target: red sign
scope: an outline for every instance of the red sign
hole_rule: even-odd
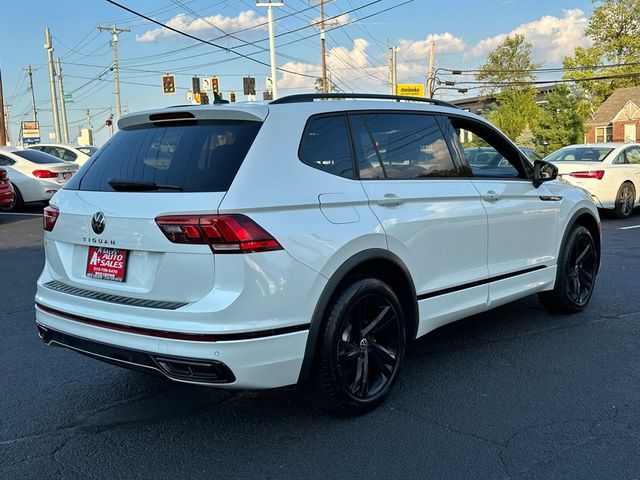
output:
[[[128,251],[119,249],[100,247],[90,247],[89,251],[86,274],[89,277],[119,282],[124,282],[125,277],[126,265]]]

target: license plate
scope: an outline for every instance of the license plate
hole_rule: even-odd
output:
[[[70,177],[71,179],[71,177],[73,173],[71,172],[65,172],[63,175],[64,180],[68,180]]]
[[[95,278],[112,281],[121,282],[125,281],[126,266],[128,254],[127,250],[91,246],[89,250],[86,273],[87,277]]]

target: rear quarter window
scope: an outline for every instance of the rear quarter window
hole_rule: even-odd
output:
[[[302,162],[312,167],[334,175],[353,179],[353,162],[345,114],[337,115],[323,115],[310,118],[305,128],[299,150],[299,157]]]
[[[62,160],[52,155],[36,150],[28,149],[23,150],[17,150],[12,152],[12,153],[25,159],[33,163],[38,164],[49,164],[60,163],[62,164],[67,163]]]
[[[110,180],[151,183],[176,187],[175,191],[194,192],[214,192],[227,191],[255,138],[261,126],[262,122],[224,120],[153,126],[121,130],[95,154],[85,168],[83,174],[74,176],[65,188],[89,191],[115,191],[109,184]]]

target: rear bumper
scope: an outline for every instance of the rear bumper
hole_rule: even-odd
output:
[[[36,322],[40,336],[47,345],[63,346],[98,359],[123,366],[162,374],[175,381],[227,388],[248,389],[262,389],[275,388],[296,383],[298,378],[303,359],[308,333],[308,329],[281,334],[266,332],[269,336],[257,336],[261,332],[248,332],[253,338],[230,340],[222,340],[207,338],[192,340],[167,338],[112,329],[108,324],[97,324],[89,318],[85,323],[82,318],[36,305]]]

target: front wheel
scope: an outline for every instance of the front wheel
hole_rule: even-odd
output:
[[[382,403],[392,388],[398,376],[404,355],[406,342],[404,317],[396,294],[386,283],[374,278],[354,279],[329,306],[320,335],[312,382],[316,395],[325,408],[336,413],[347,415],[358,415],[368,412]]]
[[[621,185],[617,195],[614,210],[614,215],[618,218],[627,218],[632,214],[635,204],[635,190],[633,184],[626,182]]]
[[[558,261],[558,267],[554,290],[539,293],[539,297],[544,306],[553,311],[564,313],[574,313],[582,310],[588,303],[592,294],[598,268],[598,256],[593,238],[589,230],[581,225],[576,225],[569,233],[566,239],[565,245],[560,253]]]

